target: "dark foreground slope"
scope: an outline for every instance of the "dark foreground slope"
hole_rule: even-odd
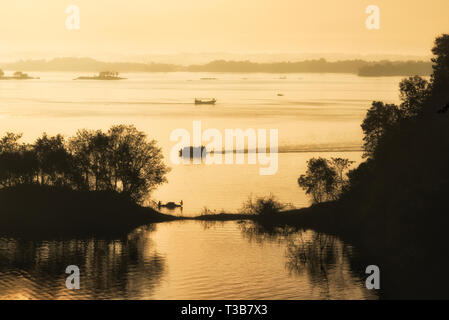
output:
[[[367,209],[346,201],[338,201],[314,205],[308,208],[288,211],[280,213],[274,216],[255,219],[263,230],[270,231],[282,230],[286,227],[297,229],[311,229],[317,232],[337,236],[342,240],[354,246],[360,255],[358,259],[350,262],[357,264],[354,270],[361,270],[362,274],[368,265],[377,265],[380,269],[380,283],[381,287],[379,292],[381,299],[449,299],[449,292],[447,288],[449,281],[447,270],[449,266],[449,256],[447,252],[447,219],[442,218],[430,220],[424,215],[418,218],[414,210],[402,211],[404,220],[397,222],[397,216],[390,210],[401,211],[397,208],[387,208],[383,210],[378,207]],[[420,212],[430,214],[435,213],[436,208],[430,204],[427,212]],[[378,217],[371,216],[376,209]],[[391,216],[386,218],[386,214]]]
[[[42,186],[19,186],[11,188],[0,189],[0,232],[17,235],[38,235],[59,234],[64,235],[73,234],[110,235],[121,234],[141,225],[155,222],[168,221],[176,219],[172,216],[161,214],[150,208],[141,207],[128,198],[115,192],[102,191],[98,192],[88,191],[76,191],[65,188]]]
[[[449,34],[437,37],[433,51],[433,73],[429,81],[415,76],[400,82],[401,105],[396,105],[374,102],[361,126],[365,134],[364,143],[366,161],[350,172],[348,184],[333,208],[331,204],[308,210],[316,213],[316,217],[302,216],[300,225],[317,228],[330,228],[357,244],[358,248],[370,256],[371,263],[381,267],[381,287],[386,298],[428,298],[449,299],[449,256],[447,252],[449,221],[449,203],[448,199],[449,179]]]

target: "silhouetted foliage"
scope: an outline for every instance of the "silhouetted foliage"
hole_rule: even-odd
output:
[[[404,298],[404,297],[447,298],[447,288],[449,278],[445,275],[449,266],[449,258],[445,253],[449,223],[447,193],[449,189],[449,117],[446,112],[441,112],[449,102],[449,34],[437,38],[435,43],[433,65],[434,72],[429,81],[416,76],[403,80],[400,84],[400,92],[401,102],[399,106],[376,101],[368,111],[362,126],[364,134],[365,161],[356,168],[348,173],[349,181],[339,197],[339,218],[343,222],[340,228],[357,235],[359,243],[373,254],[384,275],[383,288],[387,297]],[[329,164],[322,159],[316,159],[308,165],[308,174],[300,179],[300,185],[308,187],[309,193],[330,193],[325,197],[315,196],[315,200],[332,200],[334,175]],[[413,276],[414,282],[408,282]]]
[[[299,186],[305,190],[307,194],[312,196],[313,203],[320,203],[337,199],[342,191],[346,187],[347,181],[345,170],[346,172],[353,162],[342,158],[331,158],[331,160],[326,159],[319,157],[321,158],[312,158],[307,163],[307,169],[306,173],[300,176],[298,180]]]
[[[402,102],[400,106],[401,113],[401,117],[406,118],[411,118],[419,116],[421,114],[423,106],[427,98],[429,91],[429,82],[419,76],[414,76],[409,78],[402,81],[399,86],[400,90],[400,97]]]
[[[115,71],[103,71],[99,73],[99,77],[102,78],[118,77],[119,73]]]
[[[4,69],[9,69],[35,71],[68,71],[97,72],[103,70],[115,70],[119,72],[170,72],[181,71],[180,67],[172,64],[156,63],[103,62],[90,58],[61,57],[48,60],[22,60],[15,62],[5,64],[1,64]]]
[[[449,81],[449,34],[445,34],[435,39],[435,45],[431,52],[436,56],[432,59],[433,64],[433,73],[431,79],[432,87],[433,91],[438,90],[446,85]]]
[[[259,197],[254,200],[251,196],[243,205],[242,213],[247,214],[252,214],[257,215],[262,217],[274,215],[279,213],[283,210],[289,206],[284,204],[277,200],[274,195],[270,195],[265,197]]]
[[[181,71],[198,72],[228,72],[251,73],[255,72],[272,73],[353,73],[362,76],[408,76],[417,75],[426,76],[432,74],[432,66],[431,62],[423,61],[367,61],[358,59],[354,60],[328,61],[322,58],[310,60],[259,63],[249,61],[215,60],[205,64],[184,66],[180,65],[160,63],[138,63],[116,62],[103,62],[88,58],[74,58],[66,57],[64,58],[57,58],[50,60],[22,60],[17,62],[2,64],[1,67],[5,69],[10,69],[36,71],[72,71],[95,72],[102,70],[115,70],[119,72],[177,72]]]
[[[75,190],[100,191],[114,191],[125,195],[137,202],[143,201],[146,196],[158,186],[166,181],[165,176],[168,170],[163,161],[161,149],[157,147],[155,140],[147,141],[145,133],[139,131],[133,126],[120,125],[111,127],[108,132],[81,130],[67,142],[61,135],[50,137],[45,133],[32,144],[19,144],[21,135],[7,133],[0,141],[0,187],[11,187],[23,184],[36,184],[50,186],[60,186],[69,187]]]
[[[366,116],[361,126],[364,133],[364,146],[365,152],[364,157],[371,157],[375,151],[377,146],[387,130],[389,130],[396,125],[400,118],[400,112],[398,107],[393,104],[385,104],[382,102],[374,101],[371,107],[368,111]]]
[[[427,76],[432,73],[432,66],[430,62],[418,61],[401,61],[397,62],[385,61],[369,64],[360,67],[358,74],[360,76],[370,77],[389,76],[414,76],[412,75]]]
[[[354,162],[355,161],[351,161],[348,159],[340,158],[336,158],[332,157],[331,160],[331,164],[334,170],[337,174],[337,180],[336,178],[337,187],[339,191],[342,191],[345,187],[348,181],[348,180],[346,176],[346,172]]]
[[[16,71],[18,72],[14,72],[13,76],[16,78],[27,78],[29,77],[28,74],[24,73],[20,71]]]
[[[394,62],[389,61],[375,62],[360,60],[327,61],[323,59],[318,59],[293,62],[285,62],[257,63],[249,61],[236,61],[216,60],[204,65],[193,65],[186,67],[187,71],[196,72],[242,72],[249,73],[254,72],[277,73],[301,73],[305,72],[310,73],[324,73],[328,72],[333,73],[355,73],[361,76],[383,76],[406,75],[413,75],[418,74],[423,76],[430,75],[432,70],[430,62],[416,61]]]

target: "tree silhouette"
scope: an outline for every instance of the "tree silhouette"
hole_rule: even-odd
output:
[[[334,168],[329,164],[328,160],[321,158],[312,158],[307,163],[307,169],[306,174],[301,175],[298,180],[299,186],[305,190],[307,194],[311,195],[314,203],[320,203],[325,201],[334,200],[336,195],[338,175]]]
[[[401,112],[401,116],[405,118],[412,118],[417,116],[421,114],[423,110],[423,106],[426,100],[429,93],[429,82],[419,76],[414,76],[404,80],[399,84],[400,90],[400,97],[402,101],[400,108]]]
[[[345,173],[354,162],[355,161],[350,161],[349,159],[339,158],[331,158],[331,163],[333,168],[337,174],[337,181],[339,190],[343,190],[347,182],[347,180],[345,176]]]
[[[350,229],[371,252],[382,252],[378,257],[380,266],[392,277],[385,280],[383,289],[385,293],[394,298],[448,298],[447,287],[449,283],[448,277],[441,277],[449,266],[449,257],[441,253],[446,250],[447,238],[446,234],[449,227],[447,192],[449,188],[449,115],[444,111],[449,102],[449,35],[442,35],[435,40],[433,67],[434,72],[429,82],[417,76],[403,80],[399,86],[402,103],[398,106],[381,102],[373,102],[362,125],[366,160],[348,174],[349,182],[339,199],[339,207],[344,208],[340,214],[346,228]],[[407,280],[417,274],[425,275],[408,285]]]
[[[142,132],[140,132],[133,126],[118,125],[111,128],[108,132],[110,139],[110,149],[109,158],[111,162],[110,166],[113,170],[111,177],[114,184],[114,188],[130,196],[137,201],[143,200],[144,196],[166,181],[165,175],[170,170],[164,165],[161,149],[156,146],[156,140],[146,141],[146,135]]]
[[[37,139],[33,146],[32,152],[34,151],[39,171],[39,182],[43,185],[64,185],[69,184],[71,171],[71,165],[72,159],[65,146],[64,138],[60,135],[49,138],[45,132],[43,136]]]
[[[37,184],[49,186],[61,186],[79,190],[102,191],[112,191],[123,194],[137,202],[143,202],[146,196],[158,186],[166,181],[165,176],[169,169],[164,164],[161,150],[154,140],[148,141],[146,135],[138,130],[133,126],[118,125],[112,127],[108,132],[83,130],[79,130],[75,136],[66,141],[61,135],[50,137],[45,133],[32,144],[19,144],[21,135],[8,133],[0,139],[0,187],[9,187],[22,184]]]
[[[386,131],[394,127],[400,119],[400,110],[395,104],[385,104],[382,102],[376,101],[373,102],[371,107],[368,111],[366,117],[361,126],[364,133],[364,148],[365,150],[364,157],[372,157],[379,143]]]

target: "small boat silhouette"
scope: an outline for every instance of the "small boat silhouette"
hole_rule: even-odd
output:
[[[195,103],[196,105],[203,104],[209,104],[214,105],[216,103],[216,99],[215,98],[211,99],[201,99],[197,98],[195,99]]]
[[[181,149],[178,151],[179,157],[188,158],[193,158],[197,157],[198,158],[202,158],[204,153],[206,152],[206,147],[204,146],[199,146],[197,147],[192,146],[188,147],[185,147]]]
[[[172,210],[176,208],[182,208],[183,206],[183,200],[180,200],[182,201],[178,204],[174,202],[167,202],[166,204],[162,204],[160,200],[158,203],[158,209],[165,208]]]

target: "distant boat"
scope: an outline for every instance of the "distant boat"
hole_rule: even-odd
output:
[[[217,78],[205,77],[204,78],[200,78],[200,80],[217,80]]]
[[[278,93],[277,96],[281,96],[280,97],[284,96],[284,94]]]
[[[191,146],[189,147],[185,147],[179,150],[179,157],[188,158],[194,158],[198,156],[201,158],[203,157],[203,153],[206,151],[206,147],[205,146],[193,147],[195,146]]]
[[[279,79],[284,80],[288,79],[287,78],[286,76],[282,76],[280,77],[279,78]]]
[[[196,98],[195,100],[195,104],[198,105],[203,104],[207,104],[214,105],[215,104],[217,100],[215,98],[211,99],[202,99]]]
[[[174,202],[167,202],[166,204],[162,204],[159,200],[158,205],[158,209],[165,208],[172,210],[176,208],[182,208],[183,206],[183,201],[181,200],[182,201],[178,204]]]

